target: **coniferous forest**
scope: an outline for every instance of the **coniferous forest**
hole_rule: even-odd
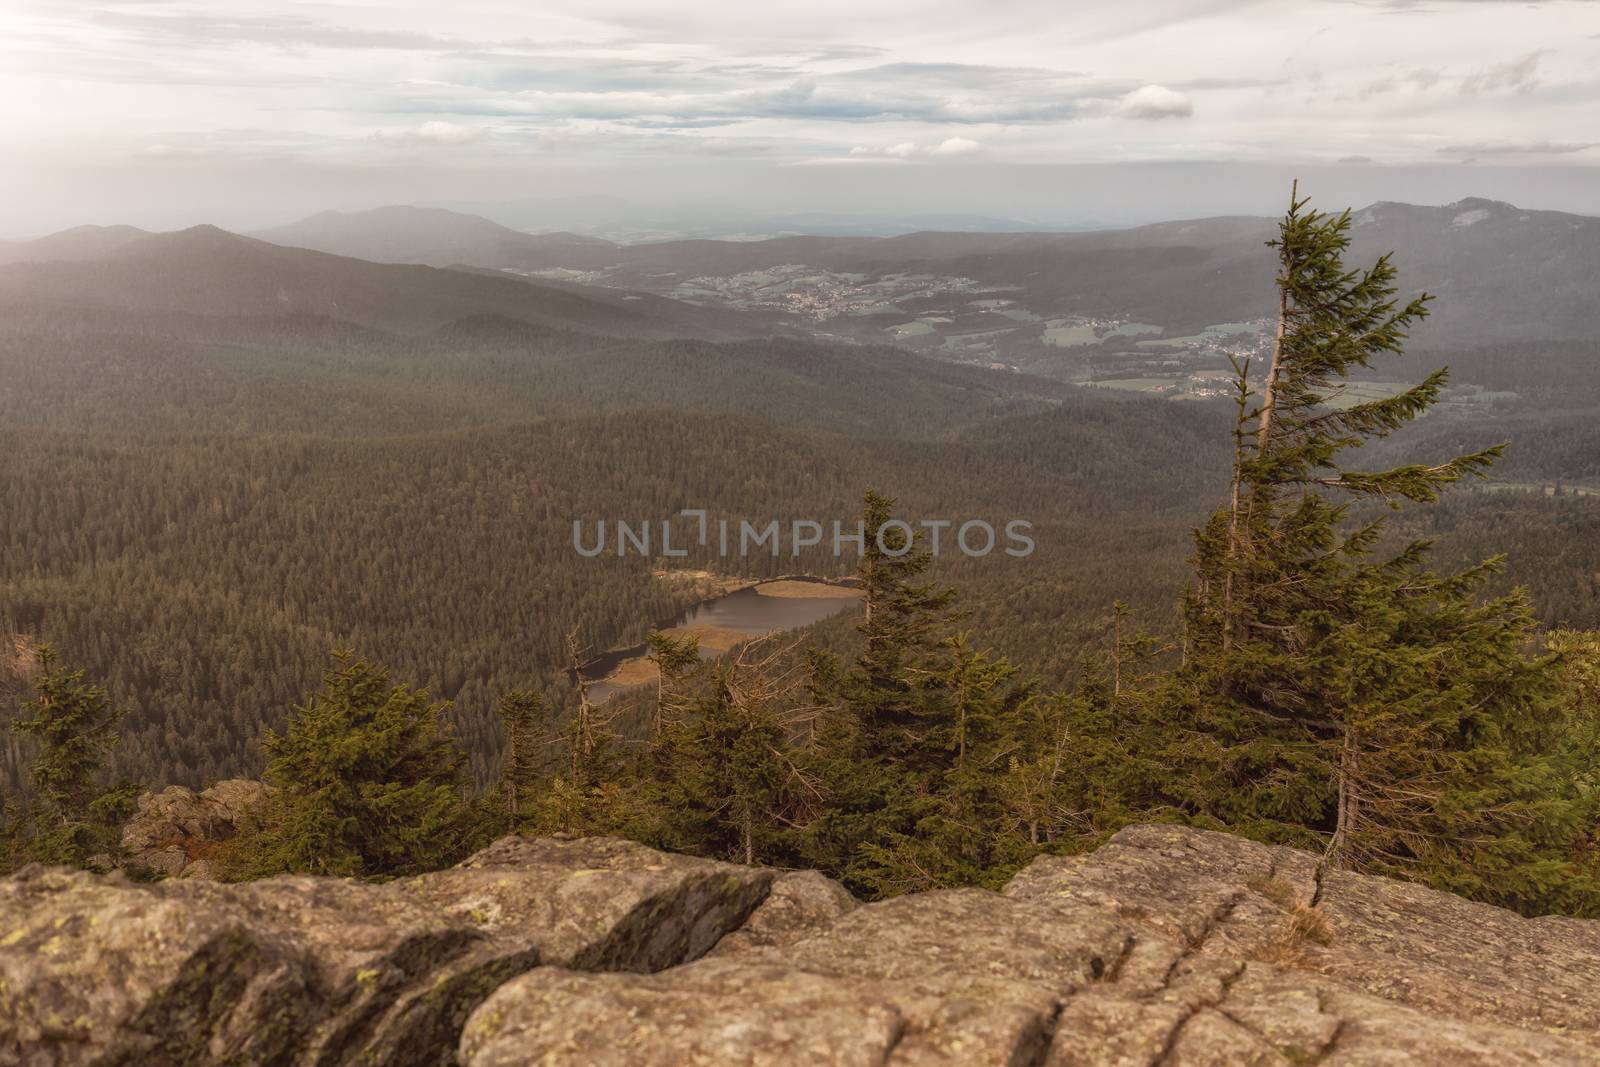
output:
[[[139,788],[260,775],[278,790],[221,859],[230,878],[299,871],[385,878],[449,864],[502,832],[609,834],[738,862],[821,869],[869,898],[953,885],[996,885],[1038,853],[1083,851],[1130,821],[1176,821],[1318,850],[1324,864],[1404,877],[1530,913],[1600,915],[1600,782],[1596,781],[1600,512],[1588,496],[1474,489],[1496,463],[1519,463],[1540,483],[1562,473],[1430,418],[1447,385],[1444,371],[1386,397],[1336,404],[1350,376],[1384,371],[1426,327],[1431,297],[1408,294],[1390,261],[1352,262],[1349,215],[1326,215],[1295,198],[1273,242],[1279,319],[1269,360],[1235,363],[1234,402],[1167,404],[931,362],[896,350],[783,341],[668,341],[474,318],[417,335],[317,318],[145,318],[130,310],[78,315],[40,298],[7,317],[0,369],[26,387],[0,401],[0,684],[16,707],[2,747],[6,861],[105,862]],[[858,581],[862,608],[704,660],[692,638],[650,632],[699,595],[654,573],[669,565],[754,579],[801,572]],[[882,535],[841,560],[824,549],[726,560],[692,544],[685,558],[575,554],[574,519],[653,519],[693,506],[735,520],[855,517]],[[1028,519],[1039,551],[1028,557],[939,555],[891,519]],[[573,660],[647,639],[660,681],[597,703]]]

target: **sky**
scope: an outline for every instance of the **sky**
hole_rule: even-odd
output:
[[[316,3],[219,0],[0,0],[0,236],[26,236],[81,223],[271,225],[327,208],[351,210],[391,203],[544,202],[548,214],[573,197],[620,197],[641,215],[971,214],[1077,226],[1280,209],[1293,174],[1326,202],[1446,202],[1472,194],[1600,215],[1600,0],[809,0],[805,3],[716,0],[395,0]]]

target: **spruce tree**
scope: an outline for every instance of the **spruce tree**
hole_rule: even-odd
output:
[[[18,811],[7,835],[18,859],[80,866],[97,857],[112,860],[117,852],[120,824],[130,812],[137,789],[127,784],[109,788],[103,780],[107,757],[119,739],[120,716],[103,687],[85,682],[83,670],[71,671],[59,665],[54,648],[44,644],[36,652],[38,670],[33,680],[33,696],[10,726],[17,732],[35,739],[39,747],[29,770],[34,797]]]
[[[473,814],[465,799],[464,756],[443,718],[449,704],[431,701],[427,693],[392,683],[387,670],[340,652],[323,676],[321,688],[295,709],[283,734],[269,732],[262,743],[270,758],[265,779],[279,790],[253,825],[234,841],[224,866],[232,877],[256,877],[283,871],[338,875],[395,876],[428,870],[451,863],[472,846],[475,830]]]
[[[1326,862],[1405,876],[1527,910],[1571,905],[1587,883],[1569,857],[1578,811],[1547,754],[1559,724],[1547,665],[1524,651],[1534,624],[1521,593],[1484,600],[1479,595],[1499,560],[1442,576],[1427,568],[1427,541],[1385,552],[1382,517],[1353,522],[1353,502],[1427,503],[1451,482],[1482,472],[1501,452],[1494,448],[1438,462],[1368,472],[1343,465],[1345,452],[1406,425],[1436,403],[1447,379],[1443,369],[1391,397],[1349,403],[1345,387],[1352,374],[1400,353],[1409,329],[1427,314],[1428,295],[1397,301],[1394,268],[1387,255],[1363,271],[1346,268],[1350,215],[1325,216],[1294,195],[1277,237],[1279,313],[1271,360],[1258,381],[1240,364],[1233,481],[1228,503],[1197,535],[1197,576],[1184,610],[1186,663],[1167,697],[1173,717],[1162,758],[1174,769],[1160,799],[1191,816],[1274,840],[1323,846]]]
[[[660,736],[670,723],[676,721],[684,710],[677,691],[685,680],[701,663],[699,641],[693,636],[676,637],[664,631],[652,631],[647,637],[648,657],[657,669],[655,712],[652,725],[654,736]]]
[[[944,642],[942,662],[933,668],[921,690],[924,703],[916,789],[899,800],[903,806],[874,838],[864,841],[856,872],[879,896],[961,885],[988,884],[996,887],[1037,850],[1019,834],[1010,794],[1012,762],[1039,739],[1029,727],[1036,721],[1033,704],[1041,699],[1035,684],[1024,680],[1009,662],[971,644],[970,635],[962,633]]]
[[[501,697],[496,708],[504,737],[500,768],[491,803],[495,818],[504,832],[514,831],[535,802],[545,781],[552,758],[551,748],[556,740],[545,703],[538,695],[526,690],[514,690]]]
[[[824,813],[807,827],[807,851],[814,863],[836,873],[855,889],[876,895],[892,891],[893,874],[887,870],[882,851],[914,833],[945,763],[933,736],[950,710],[932,681],[945,659],[944,637],[953,618],[954,593],[925,580],[932,558],[907,524],[895,521],[893,500],[869,490],[863,504],[864,548],[857,572],[863,594],[860,656],[843,672],[823,656],[811,664],[819,701],[832,707],[820,723],[813,758],[830,800]]]
[[[792,757],[787,754],[788,739],[775,707],[763,696],[740,693],[730,664],[719,664],[713,667],[709,691],[669,727],[661,750],[666,772],[659,800],[670,846],[746,864],[780,861],[785,833],[782,816],[796,804]]]
[[[593,699],[590,680],[582,667],[589,657],[574,628],[565,637],[570,675],[576,684],[578,704],[559,731],[561,755],[537,805],[532,826],[540,832],[637,835],[648,833],[653,813],[641,809],[639,793],[642,785],[635,770],[637,747],[631,752],[612,725],[619,711]]]

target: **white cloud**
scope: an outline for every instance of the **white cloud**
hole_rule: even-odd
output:
[[[855,156],[863,156],[880,155],[893,158],[906,159],[918,153],[921,149],[913,142],[907,141],[880,148],[870,148],[863,146],[858,146],[852,149],[851,154]]]
[[[1186,94],[1157,84],[1150,84],[1128,93],[1117,103],[1113,113],[1120,117],[1134,119],[1188,118],[1194,114],[1193,103]]]
[[[950,157],[972,155],[982,150],[981,142],[963,137],[950,137],[938,142],[920,143],[913,141],[905,141],[883,146],[854,146],[846,158],[855,161],[902,161],[931,156]]]
[[[464,145],[478,140],[484,131],[479,127],[438,120],[428,120],[415,127],[398,130],[384,130],[374,134],[374,139],[385,143],[401,145],[421,145],[454,146]]]
[[[480,128],[437,120],[429,120],[417,127],[415,133],[417,140],[443,145],[456,145],[468,143],[477,139],[482,134]]]

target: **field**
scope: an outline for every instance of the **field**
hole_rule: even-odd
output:
[[[1351,381],[1346,384],[1338,396],[1330,399],[1328,406],[1343,410],[1371,401],[1385,399],[1399,394],[1411,386],[1407,383],[1362,381]]]

